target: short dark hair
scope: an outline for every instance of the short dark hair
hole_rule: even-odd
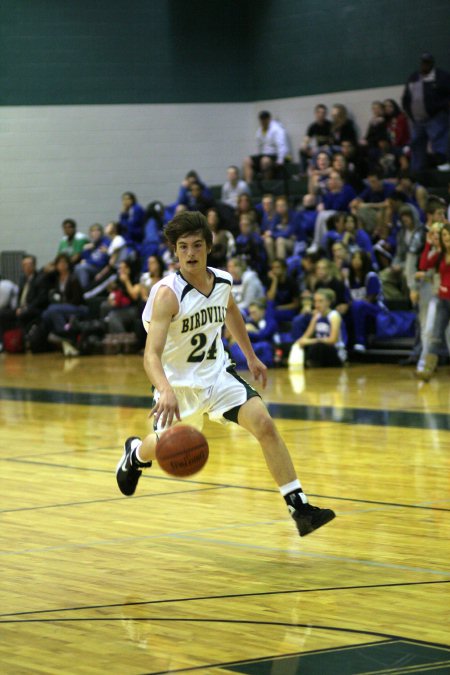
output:
[[[175,250],[178,239],[183,236],[198,233],[204,238],[208,248],[211,248],[213,242],[212,233],[209,227],[206,217],[199,211],[183,211],[175,216],[167,225],[164,230],[164,234],[171,248]]]
[[[129,191],[127,191],[122,194],[122,198],[124,197],[128,197],[132,200],[133,204],[133,205],[137,203],[137,198],[135,194]]]
[[[69,224],[76,229],[77,225],[75,220],[70,218],[65,218],[62,223],[62,227],[64,227],[64,225]]]
[[[407,199],[406,195],[402,192],[398,190],[394,190],[389,196],[388,194],[388,199],[390,199],[394,201],[401,202],[405,203]]]
[[[265,110],[264,110],[259,113],[259,118],[260,120],[267,119],[271,117],[271,113],[269,111]]]

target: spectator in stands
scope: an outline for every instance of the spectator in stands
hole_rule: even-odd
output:
[[[427,269],[437,268],[439,273],[439,281],[438,300],[434,325],[428,353],[425,358],[423,370],[417,373],[418,377],[426,382],[430,380],[437,366],[439,354],[445,343],[445,335],[450,323],[450,225],[445,224],[440,231],[440,251],[433,256],[423,261]]]
[[[342,315],[346,314],[349,308],[350,295],[342,279],[339,278],[339,274],[330,260],[323,258],[317,262],[315,267],[316,281],[314,288],[314,292],[322,288],[328,288],[333,290],[335,294],[335,309]]]
[[[147,260],[147,272],[142,273],[139,280],[140,288],[140,293],[142,301],[145,303],[148,299],[151,288],[159,281],[163,278],[165,271],[165,266],[161,257],[156,255],[150,255]]]
[[[332,106],[331,115],[332,120],[331,135],[331,144],[334,150],[339,150],[343,141],[349,141],[356,146],[357,144],[357,135],[355,127],[351,119],[349,119],[346,107],[342,104],[336,104]]]
[[[428,354],[434,326],[438,299],[438,291],[440,283],[439,271],[428,261],[435,261],[436,255],[440,253],[440,232],[444,223],[434,222],[427,230],[425,246],[420,258],[419,269],[416,274],[418,286],[417,296],[413,298],[413,304],[418,304],[418,317],[420,328],[421,351],[418,357],[414,350],[405,364],[409,365],[417,363],[417,371],[422,372],[425,366],[426,358]]]
[[[203,196],[208,199],[212,199],[212,193],[206,185],[200,178],[198,174],[195,170],[189,170],[181,184],[178,195],[176,205],[182,204],[188,209],[190,209],[192,202],[191,188],[194,183],[198,183],[201,187]]]
[[[74,265],[80,261],[82,252],[85,244],[89,242],[87,235],[77,231],[77,225],[75,220],[68,218],[63,221],[62,226],[64,234],[63,238],[59,242],[57,253],[65,253],[69,256],[71,264]],[[55,269],[50,262],[50,266],[46,266],[46,271],[51,271]]]
[[[132,332],[138,335],[140,321],[139,302],[141,299],[141,288],[140,284],[136,282],[131,265],[128,261],[122,261],[119,266],[118,277],[110,286],[107,300],[102,303],[101,310],[101,317],[106,321],[108,333],[116,333]]]
[[[371,167],[376,166],[378,162],[380,154],[380,143],[389,140],[385,117],[384,104],[380,101],[374,101],[372,104],[372,115],[367,128],[365,136],[361,139],[360,144],[366,151],[370,168]]]
[[[342,141],[340,151],[345,158],[347,163],[347,169],[346,180],[355,190],[358,194],[364,187],[363,181],[366,177],[368,172],[367,161],[363,156],[359,146],[355,146],[351,141],[346,140]]]
[[[204,216],[214,205],[214,200],[209,196],[204,194],[203,188],[200,183],[196,182],[192,182],[190,188],[190,197],[189,201],[188,210],[195,211],[200,211]]]
[[[16,322],[16,312],[18,301],[19,286],[12,281],[0,277],[0,353],[3,349],[3,335],[5,331],[14,327]]]
[[[348,276],[348,272],[350,263],[350,257],[348,249],[344,242],[341,240],[335,240],[331,247],[331,259],[335,267],[338,272],[341,279],[345,281]]]
[[[110,222],[105,229],[105,233],[110,242],[107,249],[108,261],[106,265],[95,275],[92,287],[84,293],[84,298],[87,299],[94,297],[104,292],[111,283],[116,279],[120,263],[124,260],[135,255],[128,246],[124,238],[120,233],[121,225],[116,222]]]
[[[145,212],[143,208],[138,202],[134,193],[127,191],[122,194],[122,211],[119,217],[119,221],[122,233],[128,245],[139,252],[140,246],[144,236]]]
[[[425,208],[425,226],[428,231],[435,222],[445,223],[447,219],[446,220],[445,207],[445,202],[439,198],[433,195],[429,195]]]
[[[314,195],[320,195],[324,193],[326,189],[327,183],[331,170],[331,159],[330,155],[327,151],[323,150],[318,152],[316,156],[312,160],[308,169],[308,193]]]
[[[349,211],[350,204],[356,196],[356,194],[352,187],[344,182],[339,172],[332,170],[329,177],[326,191],[321,198],[321,203],[316,207],[319,213],[315,223],[315,228],[313,241],[308,250],[312,252],[316,251],[323,246],[323,240],[327,232],[327,220],[337,212],[344,212]]]
[[[221,201],[236,210],[239,195],[245,193],[250,195],[250,189],[247,183],[239,178],[239,170],[236,166],[232,165],[227,168],[227,180],[223,185],[221,191]]]
[[[376,266],[376,259],[374,254],[373,243],[368,233],[362,227],[361,220],[353,214],[341,214],[341,216],[344,220],[344,232],[342,238],[343,243],[346,245],[351,255],[355,250],[360,250],[364,251],[370,255],[373,266]]]
[[[162,247],[163,237],[163,228],[165,216],[165,211],[163,203],[157,200],[149,203],[145,211],[144,224],[144,235],[140,251],[143,272],[147,269],[147,261],[149,256],[155,256],[159,255]]]
[[[275,222],[276,217],[275,204],[274,196],[269,193],[263,195],[260,210],[261,208],[261,223],[260,228],[261,234],[268,230],[270,230]]]
[[[398,181],[397,189],[403,193],[407,197],[407,202],[413,204],[419,212],[420,216],[424,216],[427,203],[428,195],[426,188],[415,181],[409,171],[399,171],[398,176],[399,180]]]
[[[260,175],[267,180],[271,179],[277,174],[276,169],[282,167],[289,154],[289,145],[286,132],[280,122],[274,120],[269,112],[264,110],[259,113],[259,121],[260,125],[256,134],[257,150],[257,154],[247,158],[244,162],[244,177],[247,183],[252,183],[255,174]]]
[[[416,172],[421,171],[427,168],[427,147],[429,142],[434,156],[431,163],[441,170],[450,170],[448,154],[449,125],[450,81],[450,73],[435,67],[435,58],[429,53],[422,53],[419,70],[414,72],[409,78],[404,89],[402,100],[403,107],[411,121],[412,129],[411,149],[412,153],[411,171]]]
[[[401,110],[397,102],[392,99],[387,99],[383,102],[384,110],[384,115],[386,122],[386,127],[388,136],[391,146],[395,151],[400,152],[410,143],[410,135],[408,121],[406,116]]]
[[[346,354],[342,331],[342,319],[339,313],[331,308],[335,300],[335,293],[329,289],[322,288],[314,293],[314,314],[305,332],[297,342],[305,351],[305,366],[310,367],[339,367],[343,365],[346,359]]]
[[[404,204],[399,210],[400,228],[396,235],[395,255],[390,266],[383,269],[380,276],[382,283],[384,296],[389,300],[408,300],[410,291],[416,289],[415,279],[420,253],[423,247],[424,239],[424,228],[419,219],[417,211],[411,204]]]
[[[265,300],[259,300],[249,304],[248,311],[248,316],[246,320],[246,326],[249,337],[256,354],[261,361],[268,367],[274,366],[274,352],[273,339],[278,330],[278,326],[274,316],[272,303],[266,303]],[[230,332],[225,330],[225,344],[228,346],[230,354],[237,368],[247,368],[247,362],[243,353],[238,344],[234,341]]]
[[[287,199],[283,196],[278,196],[275,201],[275,210],[276,216],[274,221],[270,230],[265,231],[263,237],[269,263],[273,261],[275,257],[285,260],[287,256],[293,252],[296,239],[296,228],[294,220],[294,213],[289,207]]]
[[[314,196],[310,194],[305,194],[302,199],[302,206],[295,214],[294,218],[297,229],[297,238],[299,238],[303,235],[307,241],[312,240],[314,234],[315,224],[318,213],[316,207],[316,200]]]
[[[236,249],[236,254],[239,258],[243,259],[248,267],[256,271],[263,284],[267,275],[267,254],[265,248],[263,239],[257,230],[255,225],[247,214],[243,214],[240,219],[239,226],[240,232],[235,241]]]
[[[80,262],[76,264],[74,270],[82,288],[85,290],[90,286],[95,276],[108,262],[109,258],[108,253],[109,239],[104,236],[103,226],[97,223],[90,226],[89,231],[89,237],[90,241],[84,245]]]
[[[80,284],[77,278],[73,272],[70,258],[67,253],[59,253],[55,260],[55,271],[49,273],[48,283],[49,285],[49,302],[48,306],[41,315],[42,321],[48,332],[58,336],[65,336],[67,333],[67,324],[72,317],[76,317],[81,318],[87,316],[88,310],[83,301],[83,292]]]
[[[314,110],[315,121],[309,125],[303,140],[299,151],[301,172],[305,174],[312,158],[320,148],[330,146],[331,123],[327,118],[327,107],[323,104],[317,104]]]
[[[388,200],[389,196],[394,192],[395,186],[389,181],[383,180],[382,173],[379,169],[372,169],[369,173],[366,180],[366,186],[363,190],[356,198],[351,201],[350,206],[351,212],[357,216],[363,223],[365,228],[369,233],[373,233],[376,228],[382,221],[385,217],[385,213],[389,205]]]
[[[258,223],[258,214],[249,195],[245,193],[238,196],[238,202],[235,216],[238,224],[240,220],[240,217],[244,214],[248,215],[254,223]]]
[[[288,271],[287,265],[285,259],[276,258],[272,263],[268,273],[269,285],[266,295],[267,300],[273,303],[274,307],[274,313],[276,321],[291,321],[297,313],[299,308],[298,291],[298,285],[294,277]]]
[[[265,297],[265,293],[264,288],[257,274],[254,270],[248,269],[245,262],[236,256],[227,261],[227,270],[231,275],[233,279],[233,283],[231,291],[233,297],[241,312],[246,315],[250,303],[254,301],[260,300]]]
[[[351,257],[349,272],[345,282],[351,295],[351,301],[349,314],[353,329],[354,351],[365,351],[367,343],[367,338],[369,330],[368,319],[374,320],[378,313],[385,310],[383,299],[381,282],[376,272],[373,271],[369,254],[363,251],[355,251]],[[376,325],[372,325],[373,333]]]
[[[212,247],[208,257],[208,265],[222,269],[225,269],[227,260],[234,255],[235,249],[235,239],[230,231],[222,228],[218,211],[214,208],[210,208],[206,214],[209,227],[212,233],[213,241]]]
[[[16,319],[16,325],[18,325],[26,332],[30,325],[40,317],[43,311],[48,306],[48,289],[45,275],[37,270],[37,263],[35,255],[25,255],[22,260],[22,276],[19,284],[18,305],[15,311]]]

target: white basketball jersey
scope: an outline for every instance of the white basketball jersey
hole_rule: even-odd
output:
[[[186,386],[196,388],[210,387],[216,381],[217,377],[231,362],[224,349],[221,337],[222,327],[225,320],[232,282],[232,276],[223,270],[207,267],[214,276],[214,284],[209,296],[205,296],[186,281],[180,272],[169,274],[153,286],[142,315],[144,326],[147,331],[150,323],[156,294],[161,286],[168,286],[175,294],[179,304],[179,311],[172,319],[162,357],[162,364],[167,377],[172,386]]]

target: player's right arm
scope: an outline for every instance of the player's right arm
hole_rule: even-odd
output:
[[[179,406],[174,391],[167,378],[162,363],[162,356],[166,342],[169,328],[172,319],[179,309],[178,302],[172,290],[166,286],[162,286],[158,291],[154,300],[151,320],[149,324],[148,333],[144,355],[144,368],[149,379],[159,393],[160,397],[151,412],[155,417],[157,423],[161,417],[161,423],[163,427],[172,425],[174,416],[180,421]]]

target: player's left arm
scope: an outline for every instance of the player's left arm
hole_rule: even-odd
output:
[[[267,368],[256,355],[248,335],[246,327],[240,311],[230,293],[225,324],[228,329],[246,357],[248,367],[254,378],[261,381],[263,388],[266,386],[267,378]]]

